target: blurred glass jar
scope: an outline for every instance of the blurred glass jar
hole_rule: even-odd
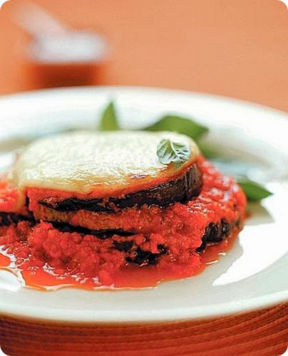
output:
[[[107,43],[104,37],[94,32],[86,30],[68,30],[58,33],[41,35],[33,38],[30,43],[28,49],[28,58],[34,78],[38,87],[58,87],[84,85],[101,84],[104,69],[107,55]]]

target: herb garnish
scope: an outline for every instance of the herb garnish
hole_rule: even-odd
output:
[[[120,126],[119,125],[114,103],[111,101],[104,110],[101,117],[99,128],[100,131],[115,131],[120,130]]]
[[[148,131],[172,131],[187,135],[188,136],[195,140],[199,140],[203,135],[210,130],[205,126],[204,126],[189,118],[182,117],[175,115],[166,115],[161,118],[153,124],[147,127],[143,128],[143,130]]]
[[[149,131],[171,131],[187,135],[196,141],[203,155],[211,160],[217,167],[220,163],[220,170],[223,170],[223,161],[221,157],[221,153],[214,147],[202,142],[201,139],[203,135],[209,132],[209,129],[191,118],[168,114],[162,117],[157,121],[149,126],[142,128],[142,130]],[[258,183],[249,179],[246,173],[248,164],[245,166],[245,162],[241,162],[241,164],[231,160],[225,160],[225,165],[227,169],[224,169],[224,173],[233,176],[244,191],[249,201],[259,201],[273,194]],[[157,154],[161,163],[165,164],[174,163],[177,167],[190,158],[190,152],[188,147],[182,144],[173,142],[167,139],[163,139],[159,144],[157,148]],[[110,102],[103,112],[100,122],[99,129],[102,131],[117,130],[121,130],[119,125],[114,103]],[[237,165],[237,171],[235,171],[235,165]]]
[[[157,148],[157,155],[159,159],[159,161],[163,164],[169,164],[173,162],[176,167],[178,167],[186,161],[188,160],[191,154],[190,148],[187,145],[179,143],[174,142],[169,139],[162,139],[158,145]]]
[[[258,183],[250,180],[246,178],[239,178],[241,179],[237,179],[237,183],[241,186],[249,201],[254,202],[261,200],[267,197],[272,195],[272,193]]]
[[[219,158],[220,153],[213,157],[209,157],[212,163],[223,173],[234,177],[239,185],[241,186],[246,195],[248,200],[253,202],[261,200],[273,194],[258,183],[250,179],[253,174],[251,174],[254,170],[254,165],[251,163],[236,159]]]

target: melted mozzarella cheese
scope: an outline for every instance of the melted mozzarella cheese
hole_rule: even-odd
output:
[[[96,190],[106,189],[110,190],[126,188],[129,184],[155,178],[166,178],[175,176],[179,170],[183,169],[196,160],[199,153],[197,145],[187,136],[169,132],[156,133],[137,131],[119,131],[117,132],[80,132],[64,134],[41,139],[28,146],[18,159],[12,171],[12,179],[20,189],[27,187],[36,187],[86,193]],[[160,163],[157,154],[157,146],[162,138],[167,138],[177,142],[186,144],[190,147],[191,155],[190,159],[178,169],[173,165],[164,165]]]

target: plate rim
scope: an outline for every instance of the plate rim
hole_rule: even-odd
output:
[[[203,314],[203,307],[182,308],[172,309],[172,313],[170,309],[161,309],[161,311],[153,310],[149,310],[141,311],[141,318],[139,318],[139,313],[136,311],[129,312],[128,317],[121,318],[121,312],[113,311],[113,314],[106,311],[97,315],[101,317],[96,319],[94,314],[89,310],[85,310],[85,319],[79,310],[68,310],[62,311],[57,309],[55,314],[55,310],[47,309],[45,316],[39,316],[39,311],[42,311],[42,308],[25,307],[24,312],[20,310],[15,312],[15,306],[13,311],[6,310],[2,311],[0,303],[0,317],[8,317],[33,320],[44,321],[79,324],[89,324],[93,323],[102,324],[115,324],[152,323],[180,321],[189,321],[209,319],[215,317],[220,317],[242,313],[246,313],[272,307],[288,300],[288,290],[281,292],[273,293],[263,296],[249,299],[249,301],[236,302],[222,303],[215,305],[209,306],[209,313]],[[270,296],[273,296],[273,299],[269,300]]]
[[[127,91],[132,90],[141,91],[160,93],[164,94],[167,93],[179,95],[191,95],[201,97],[205,97],[208,99],[214,99],[215,101],[230,102],[231,104],[240,105],[256,109],[273,111],[278,116],[275,120],[279,120],[281,115],[284,120],[288,118],[288,112],[280,109],[253,101],[238,98],[226,95],[217,94],[205,92],[174,88],[167,88],[155,86],[151,87],[150,86],[132,85],[116,85],[107,85],[75,86],[48,88],[33,89],[14,93],[6,93],[0,96],[0,104],[6,100],[17,99],[25,99],[25,97],[52,93],[73,92],[79,91],[88,92],[105,90],[122,91]]]

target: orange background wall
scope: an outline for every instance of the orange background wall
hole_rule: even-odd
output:
[[[226,95],[257,102],[284,110],[288,110],[288,10],[284,4],[278,0],[120,0],[36,0],[40,4],[59,18],[75,27],[93,28],[105,34],[111,44],[110,61],[102,84],[139,85],[178,88]],[[28,37],[8,18],[9,7],[16,6],[20,0],[10,0],[0,10],[0,94],[36,88],[35,84],[31,78],[25,59],[25,50]]]

